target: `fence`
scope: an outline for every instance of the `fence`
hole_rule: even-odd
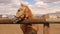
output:
[[[39,20],[27,20],[21,21],[17,23],[13,23],[13,21],[9,20],[11,22],[8,23],[8,21],[2,23],[1,21],[0,24],[29,24],[29,23],[32,24],[44,24],[43,28],[44,26],[43,30],[43,34],[49,34],[49,28],[50,28],[49,24],[60,23],[59,21],[49,21],[41,20],[43,21]]]

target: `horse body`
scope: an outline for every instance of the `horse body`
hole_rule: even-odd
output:
[[[27,5],[21,4],[21,7],[16,14],[17,17],[24,18],[24,21],[26,19],[30,19],[30,20],[34,19],[34,17],[31,11]],[[38,28],[38,24],[20,24],[20,26],[24,34],[37,34]]]

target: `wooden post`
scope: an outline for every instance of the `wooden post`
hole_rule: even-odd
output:
[[[44,22],[43,30],[43,34],[49,34],[49,23],[47,21],[45,24]]]

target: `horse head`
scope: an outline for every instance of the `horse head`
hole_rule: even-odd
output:
[[[24,4],[21,4],[21,7],[19,8],[17,13],[16,14],[17,17],[22,18],[33,19],[34,18],[32,13],[28,6]]]

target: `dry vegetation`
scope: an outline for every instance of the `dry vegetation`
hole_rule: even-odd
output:
[[[0,23],[12,23],[12,19],[6,18],[0,18]]]

